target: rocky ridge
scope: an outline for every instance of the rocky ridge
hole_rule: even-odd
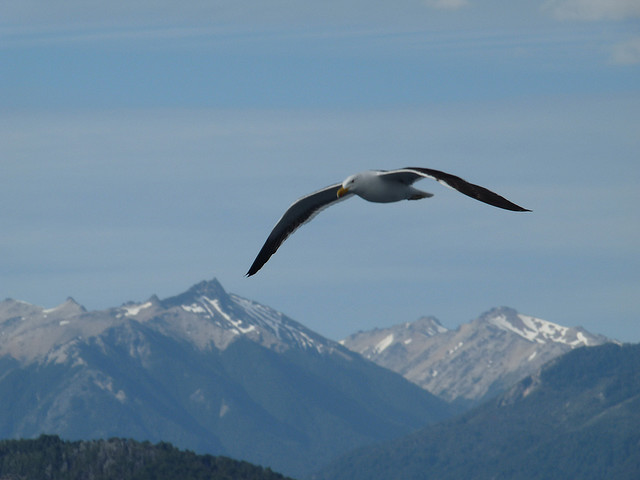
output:
[[[448,330],[434,317],[424,317],[412,323],[404,323],[387,328],[355,333],[341,341],[343,345],[380,365],[402,374],[407,379],[446,400],[467,403],[476,403],[500,393],[516,382],[533,373],[548,361],[577,347],[597,345],[611,341],[604,336],[592,334],[580,327],[567,327],[531,316],[522,314],[511,308],[501,307],[485,313],[477,319],[454,330]]]

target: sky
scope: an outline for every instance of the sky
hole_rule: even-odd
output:
[[[13,298],[52,308],[70,296],[90,310],[176,295],[202,280],[217,278],[228,291],[266,304],[335,341],[356,332],[434,316],[451,329],[494,307],[504,306],[563,325],[577,325],[628,343],[640,340],[640,0],[527,0],[515,2],[461,0],[331,1],[152,1],[0,0],[0,299]],[[275,222],[295,199],[362,170],[399,168],[415,165],[443,170],[484,186],[533,211],[519,214],[490,207],[426,179],[415,186],[436,195],[421,201],[381,205],[354,198],[326,210],[288,239],[257,276],[244,276]]]

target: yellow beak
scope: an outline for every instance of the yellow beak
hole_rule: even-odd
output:
[[[346,188],[340,187],[338,191],[337,192],[337,197],[340,198],[343,196],[348,193],[348,188]]]

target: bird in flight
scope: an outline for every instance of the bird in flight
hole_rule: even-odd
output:
[[[432,197],[433,194],[416,189],[411,185],[422,178],[431,178],[446,186],[482,202],[507,210],[525,212],[530,211],[481,186],[470,183],[457,176],[433,169],[413,167],[401,168],[403,169],[365,171],[347,177],[343,182],[332,185],[300,198],[290,206],[274,227],[246,275],[251,276],[258,272],[286,239],[299,227],[310,220],[322,210],[338,202],[356,195],[370,202],[387,203],[405,200],[416,200]]]

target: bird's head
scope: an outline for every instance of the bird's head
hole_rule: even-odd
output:
[[[343,197],[346,193],[355,193],[354,189],[356,188],[359,175],[355,174],[350,176],[344,180],[340,188],[337,192],[337,197],[339,198]]]

